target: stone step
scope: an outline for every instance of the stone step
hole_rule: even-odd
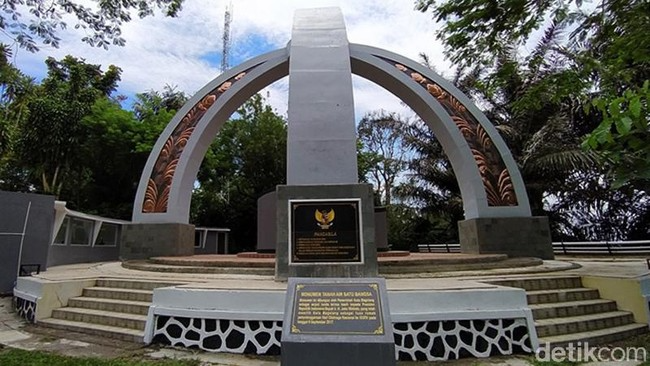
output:
[[[528,305],[532,311],[534,320],[553,318],[577,316],[591,314],[615,311],[617,310],[616,304],[613,300],[597,299],[592,300],[575,301],[563,302]]]
[[[615,327],[591,331],[575,333],[546,337],[539,337],[539,343],[541,348],[545,348],[549,343],[551,347],[565,347],[571,342],[576,348],[579,342],[584,349],[586,343],[591,347],[598,345],[623,340],[638,335],[643,334],[648,332],[648,324],[643,324],[634,323]]]
[[[142,315],[147,315],[151,304],[150,302],[119,300],[103,298],[85,297],[78,297],[69,299],[68,304],[69,307],[90,309]]]
[[[492,280],[488,282],[502,286],[514,287],[521,288],[527,291],[533,291],[559,289],[578,288],[582,288],[581,278],[572,276],[568,277],[554,277],[531,277],[507,279]]]
[[[144,261],[125,261],[122,265],[124,268],[151,272],[177,273],[216,274],[234,274],[267,275],[274,275],[275,271],[273,267],[265,268],[259,268],[251,267],[247,268],[239,267],[218,267],[196,266],[165,265],[152,263]]]
[[[74,321],[51,318],[39,320],[38,325],[56,329],[87,334],[125,341],[139,343],[144,343],[144,332],[139,330],[130,329],[104,325],[94,324],[90,324]]]
[[[114,312],[80,308],[66,307],[53,310],[52,314],[52,318],[79,322],[96,324],[144,331],[147,317],[142,315],[126,314]]]
[[[572,288],[568,289],[556,289],[548,290],[528,291],[527,296],[528,304],[556,303],[557,302],[578,301],[598,299],[599,297],[599,293],[597,289],[583,288]]]
[[[98,287],[112,288],[131,289],[152,291],[156,288],[173,286],[183,284],[179,282],[147,281],[134,280],[126,279],[106,278],[102,278],[97,280],[95,286]]]
[[[132,301],[152,302],[153,292],[149,290],[126,289],[102,287],[90,287],[84,289],[82,293],[82,297],[88,297],[101,298]]]
[[[543,319],[535,321],[536,328],[538,337],[547,337],[565,334],[593,331],[602,329],[615,327],[634,323],[634,319],[632,313],[623,311],[612,311],[614,312],[601,313],[578,316],[557,318]]]

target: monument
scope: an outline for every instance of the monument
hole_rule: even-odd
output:
[[[393,364],[395,357],[383,357],[394,348],[392,333],[404,331],[401,324],[423,318],[437,322],[442,321],[413,308],[411,298],[393,304],[404,309],[390,320],[384,280],[377,278],[377,255],[372,188],[357,181],[356,149],[351,73],[377,83],[402,100],[426,122],[450,160],[462,195],[465,218],[459,225],[462,251],[468,253],[490,253],[547,258],[553,257],[547,218],[532,217],[524,185],[516,164],[499,133],[468,97],[436,73],[409,59],[382,49],[348,43],[342,15],[338,8],[302,10],[296,13],[291,41],[286,47],[251,59],[217,77],[188,101],[168,125],[153,148],[142,175],[134,204],[133,221],[123,232],[123,258],[188,255],[193,249],[193,231],[189,221],[191,195],[201,162],[219,129],[236,109],[255,93],[282,77],[289,76],[289,109],[287,163],[287,183],[266,198],[265,207],[275,207],[275,276],[276,281],[288,285],[279,319],[266,313],[247,320],[265,322],[270,317],[282,325],[282,357],[285,364],[304,364],[339,363],[339,357],[357,360],[354,364]],[[521,298],[512,301],[519,310]],[[258,304],[240,300],[248,307]],[[275,306],[281,302],[272,295]],[[269,295],[262,291],[254,296]]]
[[[461,251],[476,254],[493,253],[549,259],[553,256],[547,217],[532,217],[524,184],[516,163],[497,130],[470,99],[459,90],[433,71],[400,55],[365,45],[347,44],[344,30],[319,31],[314,25],[305,24],[303,31],[296,31],[287,47],[253,58],[224,73],[205,86],[182,107],[163,132],[155,145],[145,166],[134,203],[133,224],[125,228],[123,241],[126,245],[122,257],[127,259],[159,255],[186,255],[192,251],[193,236],[189,218],[191,196],[197,172],[210,144],[221,127],[233,112],[252,95],[282,77],[290,76],[290,90],[302,87],[300,95],[289,96],[288,188],[274,192],[286,196],[276,198],[276,203],[287,202],[277,206],[277,213],[287,216],[289,199],[330,199],[362,197],[361,186],[357,186],[358,194],[348,196],[340,185],[357,185],[354,161],[346,164],[340,157],[355,155],[351,137],[354,125],[341,122],[352,116],[352,108],[346,112],[345,103],[351,107],[352,99],[348,80],[351,73],[367,79],[383,87],[406,103],[429,127],[445,151],[456,175],[462,197],[465,219],[459,223]],[[340,105],[334,110],[322,100],[328,89],[340,94]],[[326,112],[332,113],[326,122],[312,123],[312,119]],[[294,269],[288,263],[280,265],[280,275],[285,276]],[[364,242],[371,237],[365,235],[371,218],[366,220],[362,214]],[[305,196],[293,186],[308,190],[309,185],[316,187]],[[351,272],[362,267],[349,264],[342,267]],[[294,110],[298,103],[309,103],[309,108]],[[277,232],[278,238],[285,238],[288,245],[288,234]]]
[[[356,136],[349,47],[342,12],[337,8],[297,10],[294,18],[289,66],[289,97],[287,163],[287,185],[277,187],[276,194],[277,223],[276,280],[288,282],[282,337],[282,365],[395,365],[395,350],[384,279],[377,278],[377,251],[374,241],[374,207],[372,186],[359,183],[356,153]]]
[[[503,253],[512,256],[552,256],[547,219],[531,217],[527,196],[517,166],[496,129],[469,99],[432,70],[399,55],[369,46],[348,44],[341,12],[336,8],[298,11],[291,41],[286,47],[254,58],[220,74],[186,103],[162,133],[145,166],[134,204],[133,223],[123,229],[123,259],[187,255],[193,253],[194,229],[189,223],[191,195],[201,162],[220,127],[243,102],[267,85],[289,74],[290,80],[287,185],[279,186],[264,205],[276,213],[273,247],[277,256],[275,281],[250,277],[233,285],[229,278],[211,287],[184,285],[155,288],[142,340],[195,347],[214,352],[281,354],[285,365],[319,365],[326,364],[393,365],[397,356],[403,360],[436,360],[521,352],[533,353],[538,344],[533,317],[524,290],[473,281],[455,281],[455,285],[432,285],[431,279],[410,278],[407,287],[391,281],[389,303],[384,280],[377,277],[377,259],[371,186],[358,183],[350,74],[371,80],[403,100],[427,123],[449,157],[461,190],[466,220],[460,223],[462,251]],[[57,282],[35,286],[27,278],[20,278],[15,292],[21,300],[20,310],[38,320],[71,293]],[[69,283],[78,290],[85,280]]]

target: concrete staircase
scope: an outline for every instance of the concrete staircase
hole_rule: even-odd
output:
[[[170,283],[117,279],[98,279],[94,287],[85,288],[81,296],[69,299],[68,306],[54,310],[51,318],[40,320],[39,325],[62,330],[77,332],[138,343],[142,343],[148,310],[151,303],[154,288],[176,285],[178,283]]]
[[[549,343],[553,346],[563,346],[570,343],[587,342],[591,345],[601,344],[620,340],[644,333],[648,331],[648,325],[635,323],[632,312],[619,311],[615,301],[600,298],[598,290],[583,287],[580,277],[546,277],[544,278],[525,278],[488,281],[491,283],[505,286],[523,288],[526,292],[529,306],[532,311],[540,346]]]

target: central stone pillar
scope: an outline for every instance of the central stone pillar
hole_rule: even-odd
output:
[[[290,47],[288,117],[287,170],[287,185],[318,184],[352,184],[358,182],[358,172],[356,156],[356,136],[349,47],[342,15],[339,8],[321,8],[308,11],[298,10],[295,14]]]
[[[288,282],[281,343],[282,351],[282,365],[395,365],[395,348],[385,283],[378,275],[375,239],[373,190],[369,184],[358,184],[356,141],[349,47],[341,11],[337,7],[296,11],[290,47],[287,165],[287,185],[276,188],[277,205],[276,280]],[[323,308],[331,309],[327,315]]]
[[[342,14],[339,8],[296,10],[290,43],[287,166],[287,185],[277,187],[277,212],[276,280],[285,281],[289,277],[365,277],[377,275],[376,248],[374,244],[374,203],[371,186],[359,183],[356,152],[356,137],[349,46]],[[325,224],[320,227],[315,214],[333,214],[332,225]],[[357,224],[356,233],[351,233],[348,229]],[[348,212],[347,203],[355,206],[352,211]],[[296,225],[301,225],[300,232],[296,232]]]

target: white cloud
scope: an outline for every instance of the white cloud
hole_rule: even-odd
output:
[[[219,74],[224,12],[229,1],[199,0],[186,0],[179,18],[166,18],[159,14],[145,19],[135,19],[122,27],[123,37],[128,41],[125,47],[110,47],[108,51],[87,46],[79,40],[84,34],[71,29],[61,33],[63,39],[59,49],[47,48],[35,54],[19,50],[16,60],[16,65],[29,75],[42,77],[45,72],[44,59],[49,56],[59,59],[68,54],[82,58],[91,63],[100,64],[105,68],[110,64],[115,64],[123,70],[119,93],[129,95],[153,89],[160,90],[168,84],[188,93],[194,93]],[[437,26],[429,15],[414,11],[414,2],[360,0],[356,1],[312,0],[308,2],[297,0],[237,0],[232,2],[234,7],[231,34],[232,43],[231,66],[262,53],[285,46],[290,39],[294,10],[306,7],[339,6],[343,10],[350,42],[370,45],[392,51],[417,60],[420,52],[430,55],[440,73],[449,74],[450,65],[442,59],[442,47],[434,35]],[[401,111],[405,109],[396,98],[372,83],[355,78],[355,99],[357,119],[368,111],[380,109]],[[287,84],[286,79],[273,84],[262,92],[271,94],[269,100],[278,113],[286,115]]]

